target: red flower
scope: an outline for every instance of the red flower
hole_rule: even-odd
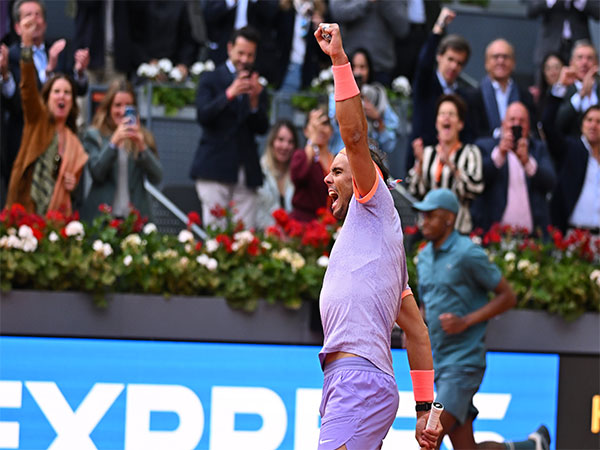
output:
[[[65,218],[63,214],[59,211],[58,211],[51,210],[46,213],[46,217],[48,221],[60,224],[65,222]]]
[[[280,239],[282,238],[282,234],[281,229],[277,226],[273,225],[266,228],[265,231],[266,236],[271,236]]]
[[[290,219],[286,225],[284,227],[285,232],[291,237],[298,237],[302,236],[304,230],[304,226],[301,222],[291,219]]]
[[[404,234],[407,235],[412,235],[416,234],[419,230],[418,226],[416,225],[414,226],[406,226],[404,229]]]
[[[302,238],[302,245],[309,245],[317,248],[322,246],[326,246],[329,242],[330,237],[325,226],[315,220],[314,220],[307,224]]]
[[[219,244],[223,245],[227,253],[231,253],[232,251],[232,241],[231,239],[228,235],[224,234],[218,234],[215,239]]]
[[[188,228],[191,227],[192,224],[200,225],[201,223],[200,217],[198,213],[194,211],[192,211],[188,213],[188,222],[187,224]]]
[[[43,233],[39,229],[34,227],[33,229],[32,227],[32,231],[36,240],[41,241],[43,237]]]
[[[203,245],[202,241],[198,241],[196,244],[195,249],[196,251],[200,251],[202,249],[202,245]]]
[[[119,228],[122,222],[122,220],[120,219],[113,219],[109,224],[110,227],[117,229]]]
[[[260,248],[258,239],[254,238],[248,245],[247,249],[247,253],[251,256],[255,256],[259,254]]]
[[[99,205],[98,210],[102,213],[107,214],[111,214],[112,210],[112,207],[109,205],[105,203],[103,203]]]
[[[287,213],[284,209],[276,209],[272,214],[273,218],[275,219],[276,223],[282,227],[286,226],[290,219],[288,214]]]
[[[212,215],[217,218],[221,218],[226,216],[227,212],[226,209],[221,206],[222,205],[217,204],[212,208],[210,210],[211,215]]]

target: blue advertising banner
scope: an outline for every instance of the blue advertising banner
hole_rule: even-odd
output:
[[[316,449],[320,423],[319,412],[322,375],[317,359],[318,348],[305,346],[234,344],[13,337],[0,337],[0,449],[73,449],[84,450],[145,449]],[[475,425],[476,439],[523,439],[544,422],[554,438],[557,426],[558,355],[489,353],[487,373],[475,401],[480,413]],[[397,418],[382,448],[414,448],[414,404],[406,351],[393,349],[394,365],[401,398]]]

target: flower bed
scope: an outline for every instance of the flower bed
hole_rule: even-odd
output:
[[[98,304],[103,304],[107,294],[114,292],[223,297],[234,307],[254,311],[259,298],[272,303],[279,301],[288,308],[299,308],[303,300],[317,300],[328,259],[339,225],[329,212],[321,210],[319,219],[306,225],[290,219],[282,209],[273,213],[277,224],[260,233],[244,230],[242,225],[233,223],[230,209],[217,208],[213,212],[223,223],[223,228],[207,228],[207,241],[197,241],[191,231],[184,229],[176,236],[157,233],[155,225],[145,222],[135,210],[124,221],[112,218],[109,207],[101,207],[102,214],[91,224],[80,223],[77,216],[65,217],[57,212],[49,212],[46,217],[26,213],[20,204],[0,213],[0,287],[4,292],[17,288],[48,290],[79,291],[91,293]],[[490,256],[499,266],[517,294],[519,308],[545,310],[572,320],[586,311],[600,312],[600,238],[592,239],[588,233],[576,230],[565,237],[551,229],[552,240],[532,239],[520,231],[496,226],[485,235],[474,233],[472,239],[483,244]],[[418,249],[408,252],[407,258],[413,291],[418,292],[415,265],[418,254]],[[199,222],[199,215],[192,211],[188,216],[190,225]],[[407,235],[417,231],[406,226]]]

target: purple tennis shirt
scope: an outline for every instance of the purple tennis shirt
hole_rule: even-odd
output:
[[[340,351],[353,353],[366,359],[387,374],[394,375],[391,351],[391,333],[400,309],[402,296],[410,293],[400,218],[395,208],[391,194],[379,173],[376,183],[366,196],[360,198],[355,186],[346,218],[331,253],[320,296],[320,311],[324,334],[324,344],[319,356],[322,367],[328,353]]]

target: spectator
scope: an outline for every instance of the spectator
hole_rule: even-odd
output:
[[[150,132],[139,124],[139,120],[125,115],[126,107],[136,106],[136,97],[132,86],[124,80],[118,79],[111,83],[93,118],[92,124],[85,133],[83,140],[84,147],[89,156],[88,166],[92,181],[91,189],[82,209],[82,218],[89,221],[99,214],[98,208],[102,203],[111,206],[113,216],[123,218],[128,216],[132,207],[138,210],[142,216],[152,219],[150,199],[144,185],[145,179],[154,184],[160,183],[162,176],[162,167],[159,161],[154,138]]]
[[[304,0],[300,1],[280,0],[278,14],[268,40],[273,47],[273,55],[265,60],[266,64],[260,66],[261,73],[264,73],[268,80],[281,92],[295,92],[309,86],[312,80],[318,75],[320,66],[327,63],[314,38],[313,34],[319,23],[325,22],[326,6],[325,0]],[[282,62],[274,65],[273,61]],[[267,29],[262,32],[267,34]]]
[[[439,141],[437,145],[424,147],[422,139],[416,139],[413,143],[415,158],[415,164],[409,172],[409,191],[419,198],[423,198],[429,191],[440,188],[447,188],[453,191],[459,199],[460,205],[456,219],[456,229],[462,233],[469,233],[472,229],[472,222],[469,209],[472,201],[476,196],[482,193],[484,188],[482,168],[482,159],[480,150],[474,144],[463,144],[459,138],[459,133],[464,125],[466,114],[466,105],[460,97],[454,94],[442,96],[438,102],[436,126]]]
[[[294,186],[291,180],[290,166],[292,154],[298,147],[298,138],[293,124],[289,120],[283,119],[276,122],[272,127],[267,139],[265,151],[260,161],[264,177],[263,185],[258,189],[257,228],[264,229],[274,224],[273,212],[278,209],[284,209],[289,213],[292,209],[292,198],[294,191]]]
[[[267,113],[268,109],[268,101],[267,94],[260,83],[258,73],[252,70],[258,44],[258,34],[252,27],[246,27],[234,32],[228,45],[229,60],[217,67],[215,71],[203,73],[198,84],[196,100],[197,119],[203,130],[191,168],[190,175],[196,182],[196,188],[202,204],[204,225],[217,224],[216,219],[210,212],[215,206],[228,207],[232,201],[235,205],[234,220],[242,220],[247,228],[255,227],[257,194],[256,190],[263,182],[255,136],[266,132],[269,125]]]
[[[536,121],[540,119],[545,109],[547,99],[550,88],[558,81],[561,70],[565,64],[564,62],[557,53],[549,53],[543,60],[539,77],[540,81],[538,85],[530,87],[530,92],[532,95],[536,109]]]
[[[305,147],[294,152],[291,163],[291,175],[295,190],[292,201],[293,209],[290,217],[305,223],[317,218],[317,210],[328,205],[328,192],[327,187],[323,181],[329,170],[333,157],[328,145],[333,129],[328,117],[322,109],[315,109],[309,113],[304,133],[307,139]]]
[[[527,13],[529,18],[542,17],[534,52],[534,61],[535,69],[539,68],[543,58],[549,53],[557,53],[562,60],[567,60],[570,56],[574,42],[583,39],[590,39],[588,19],[592,18],[596,20],[600,20],[600,2],[593,0],[528,0]],[[535,79],[536,83],[540,83],[542,79]]]
[[[7,199],[7,206],[17,203],[22,204],[28,212],[43,215],[50,210],[58,210],[69,216],[72,212],[72,197],[87,160],[87,156],[77,136],[76,121],[78,110],[74,97],[75,83],[65,75],[55,74],[44,85],[41,97],[39,94],[36,77],[36,68],[33,61],[33,48],[40,21],[35,15],[22,15],[18,27],[22,42],[20,50],[20,72],[22,76],[20,87],[25,122],[22,141],[11,175]]]
[[[487,230],[496,222],[526,229],[530,231],[541,229],[544,234],[549,223],[549,210],[546,196],[554,187],[556,180],[554,168],[544,142],[530,136],[530,118],[527,108],[519,101],[508,106],[502,126],[500,138],[482,138],[475,143],[482,150],[485,188],[483,194],[473,201],[472,213],[474,225]]]
[[[278,0],[201,0],[205,20],[209,51],[208,57],[217,65],[225,62],[228,56],[227,48],[229,39],[233,32],[247,26],[252,27],[268,36],[270,31],[274,31],[275,24],[274,20],[277,14],[279,4]],[[265,50],[261,47],[278,45],[274,42],[270,42],[269,38],[262,38],[260,51],[261,57],[257,59],[258,70],[264,70],[263,64],[259,64],[263,60],[262,55],[263,51],[270,55],[270,51]],[[274,61],[265,61],[266,64],[272,64]]]
[[[523,103],[529,111],[529,117],[533,119],[533,100],[529,92],[516,84],[512,77],[515,66],[515,56],[513,46],[507,41],[503,39],[496,39],[486,46],[485,57],[485,67],[487,75],[480,81],[478,106],[481,110],[477,115],[483,119],[479,126],[478,135],[498,137],[500,133],[500,128],[505,116],[508,105],[517,101]]]
[[[428,193],[422,202],[415,203],[412,207],[424,213],[422,232],[428,242],[419,255],[417,266],[419,297],[424,304],[433,354],[433,359],[435,374],[436,400],[445,406],[440,419],[445,433],[449,435],[454,449],[516,449],[549,450],[550,438],[547,428],[543,425],[530,435],[528,441],[499,443],[491,442],[476,443],[473,434],[473,421],[479,412],[472,402],[485,373],[486,361],[485,337],[487,321],[515,306],[516,300],[514,293],[496,265],[490,262],[487,254],[469,238],[457,234],[455,223],[459,206],[456,196],[448,189],[439,189]],[[489,291],[494,291],[494,297],[489,301]]]
[[[131,57],[135,70],[141,63],[154,63],[163,58],[168,58],[179,71],[183,80],[187,78],[190,66],[198,59],[198,44],[193,40],[186,2],[179,0],[147,0],[143,2],[129,2],[128,6],[131,23],[129,27],[131,42]]]
[[[557,117],[556,125],[563,134],[567,134],[573,136],[578,136],[580,132],[580,125],[583,114],[590,106],[599,104],[600,92],[600,84],[596,79],[598,72],[598,55],[596,50],[592,44],[588,41],[583,40],[575,43],[570,60],[570,67],[575,71],[576,77],[575,82],[568,88],[564,94],[564,100],[559,110]]]
[[[35,27],[32,34],[33,42],[33,60],[37,74],[38,90],[55,73],[73,74],[76,84],[75,95],[84,95],[87,90],[88,81],[85,73],[89,60],[89,51],[85,49],[78,49],[74,54],[75,63],[68,59],[70,55],[65,50],[67,42],[63,39],[59,39],[50,46],[45,41],[46,25],[46,13],[44,5],[40,0],[18,0],[14,2],[12,11],[16,34],[22,38],[23,31],[21,23],[22,18],[33,17],[35,20]],[[22,103],[18,86],[21,80],[21,73],[19,64],[22,42],[16,42],[8,49],[0,43],[0,72],[2,76],[1,91],[3,116],[2,114],[1,133],[2,137],[0,144],[4,146],[0,151],[2,158],[0,172],[5,183],[9,178],[13,164],[20,146],[24,123]]]
[[[379,149],[387,153],[395,151],[397,140],[397,132],[400,122],[398,117],[388,100],[387,93],[384,86],[372,80],[373,67],[370,55],[366,49],[359,48],[351,55],[350,60],[354,76],[360,89],[363,103],[363,109],[367,118],[369,138],[377,142]],[[333,92],[329,96],[329,116],[335,125],[332,140],[331,147],[335,154],[344,147],[335,118],[335,102]]]
[[[331,0],[329,4],[332,19],[340,24],[346,45],[346,51],[350,54],[354,53],[356,49],[363,47],[367,50],[373,59],[373,68],[372,79],[386,86],[390,86],[392,79],[392,74],[396,61],[395,57],[394,40],[406,36],[409,30],[409,23],[407,17],[407,0],[390,1],[378,0]]]
[[[548,147],[555,161],[555,166],[558,171],[558,182],[551,199],[551,206],[552,224],[564,232],[569,228],[580,228],[590,230],[596,234],[600,232],[600,105],[591,105],[583,116],[580,137],[565,136],[554,126],[556,114],[562,99],[552,94],[548,100],[547,106],[543,119],[543,128],[547,137]],[[559,83],[564,86],[568,86],[573,83],[576,77],[575,71],[570,68],[562,68]]]
[[[453,34],[443,37],[444,28],[455,19],[455,13],[448,8],[444,7],[441,12],[419,55],[413,86],[413,104],[412,129],[406,154],[407,170],[413,166],[414,160],[411,144],[414,139],[422,138],[424,146],[434,145],[437,141],[436,120],[436,107],[439,97],[443,94],[457,94],[467,101],[474,96],[472,89],[459,85],[458,79],[469,58],[471,49],[467,40],[460,36]],[[461,139],[465,142],[472,142],[475,137],[472,128],[475,121],[470,112],[473,108],[468,108],[469,118],[464,121],[466,128],[461,131]]]
[[[129,16],[129,2],[97,0],[78,0],[75,19],[75,42],[76,48],[88,48],[90,52],[89,73],[91,82],[95,84],[104,84],[118,76],[126,77],[137,69],[134,65],[131,56],[131,23],[138,18]]]

